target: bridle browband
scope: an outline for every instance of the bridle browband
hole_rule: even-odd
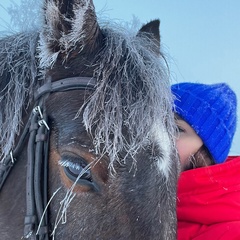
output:
[[[49,136],[49,130],[46,111],[44,103],[49,94],[56,92],[61,92],[73,90],[95,90],[97,82],[95,78],[85,77],[74,77],[72,78],[66,78],[53,82],[52,83],[50,77],[45,84],[38,88],[34,95],[35,105],[25,126],[17,144],[14,150],[10,152],[9,156],[0,161],[0,190],[1,190],[5,181],[9,175],[19,155],[22,151],[25,145],[27,138],[28,140],[27,153],[27,165],[26,188],[26,209],[24,233],[23,238],[34,240],[49,240],[48,217],[46,209],[48,200],[47,194],[48,190],[47,182],[48,176],[48,158]]]

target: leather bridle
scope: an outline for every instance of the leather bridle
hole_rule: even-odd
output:
[[[54,92],[60,92],[74,90],[95,90],[96,86],[96,79],[88,77],[75,77],[71,78],[66,78],[53,82],[52,83],[50,77],[45,84],[38,88],[34,96],[34,99],[36,103],[25,126],[18,142],[14,150],[4,159],[0,161],[0,191],[3,185],[24,147],[28,138],[27,155],[27,164],[26,187],[26,210],[24,232],[23,238],[34,240],[48,240],[49,238],[48,217],[46,209],[48,200],[47,191],[48,193],[48,158],[49,136],[49,129],[47,116],[44,102],[49,95]]]

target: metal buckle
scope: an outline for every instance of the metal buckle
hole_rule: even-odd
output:
[[[39,114],[41,119],[43,119],[43,116],[40,106],[36,106],[33,110],[34,115],[35,114]]]
[[[50,129],[45,120],[43,119],[42,119],[38,121],[39,126],[45,125],[44,126],[48,129],[46,130],[50,130]]]

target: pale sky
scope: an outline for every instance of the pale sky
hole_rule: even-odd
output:
[[[170,67],[172,79],[172,83],[187,81],[205,83],[209,84],[214,83],[225,82],[229,84],[236,93],[238,98],[238,118],[240,118],[240,55],[240,0],[234,0],[161,0],[95,0],[95,6],[98,13],[105,18],[114,21],[132,21],[133,15],[139,19],[141,23],[146,23],[151,20],[156,19],[161,19],[161,38],[163,49],[167,56]],[[0,5],[0,30],[6,29],[6,24],[9,23],[9,19],[3,7],[8,7],[12,0],[5,0]],[[238,126],[230,153],[232,155],[240,155],[240,127],[238,122]],[[14,0],[14,2],[20,3],[20,0]]]

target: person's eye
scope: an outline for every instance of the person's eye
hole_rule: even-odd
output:
[[[180,133],[185,132],[185,129],[178,125],[177,126],[177,131]]]

